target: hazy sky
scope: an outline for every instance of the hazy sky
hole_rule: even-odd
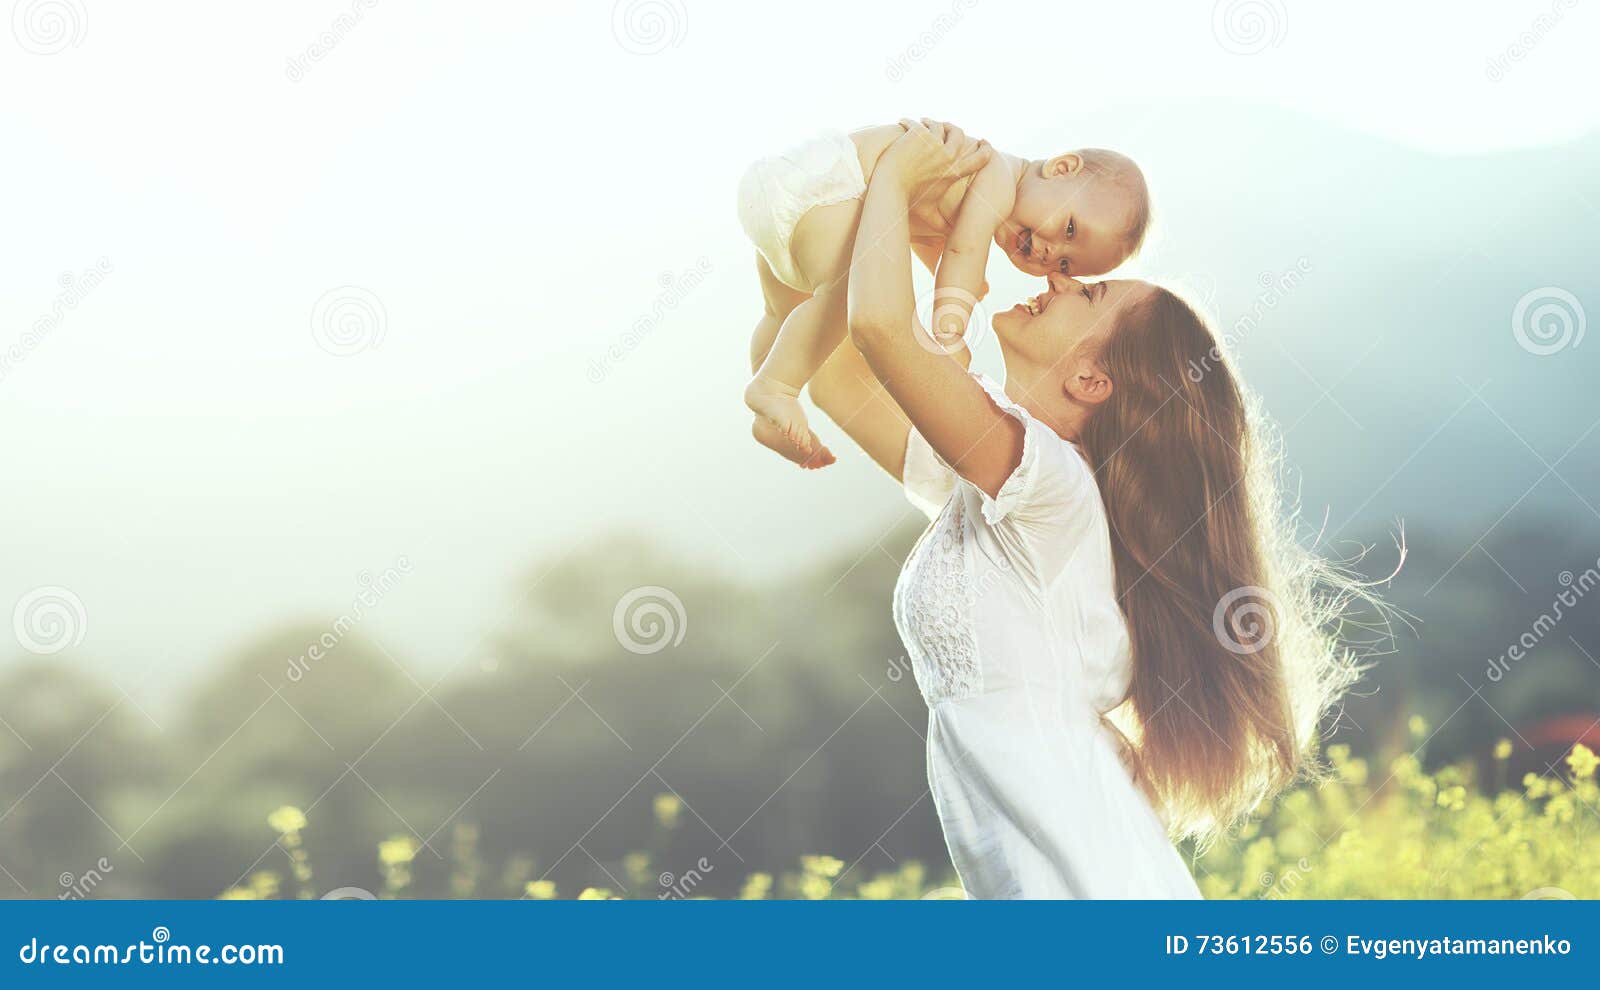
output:
[[[0,495],[9,534],[0,561],[0,607],[43,587],[70,588],[88,616],[82,639],[59,656],[131,682],[209,662],[273,622],[330,620],[349,607],[359,579],[407,560],[410,570],[361,627],[395,652],[441,668],[473,650],[513,603],[511,582],[597,530],[635,528],[738,571],[761,574],[870,537],[899,516],[901,504],[858,458],[805,478],[751,444],[740,394],[759,296],[732,200],[744,164],[815,132],[924,114],[953,120],[1007,150],[1036,155],[1097,143],[1149,161],[1158,204],[1204,198],[1212,148],[1167,139],[1173,122],[1268,105],[1443,156],[1555,144],[1592,131],[1600,114],[1600,11],[1573,3],[1176,3],[1159,5],[963,2],[762,4],[694,1],[430,7],[384,3],[172,4],[156,10],[92,0],[19,0],[0,44],[4,161],[0,195],[0,343],[24,352],[0,367],[0,420],[7,450]],[[995,259],[994,298],[1011,302],[1036,288]],[[1148,272],[1185,259],[1175,239],[1143,260]]]

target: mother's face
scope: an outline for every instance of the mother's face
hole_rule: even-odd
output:
[[[1063,369],[1066,360],[1076,354],[1092,355],[1117,324],[1118,310],[1142,298],[1155,288],[1149,283],[1136,280],[1110,280],[1088,283],[1061,275],[1050,275],[1048,291],[993,316],[991,322],[1005,358],[1008,376],[1017,375],[1031,382]]]

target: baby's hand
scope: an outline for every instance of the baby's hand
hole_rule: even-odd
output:
[[[985,142],[968,138],[960,128],[942,122],[905,119],[900,124],[907,131],[893,143],[880,161],[880,168],[886,165],[904,181],[912,199],[922,198],[962,177],[975,173],[989,162],[994,150]]]

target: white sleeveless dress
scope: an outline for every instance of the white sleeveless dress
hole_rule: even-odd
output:
[[[1120,760],[1117,737],[1099,718],[1126,698],[1131,674],[1129,638],[1116,598],[1108,526],[1095,479],[1077,449],[1009,399],[995,382],[975,374],[997,408],[1024,423],[1022,461],[993,499],[955,474],[914,430],[908,445],[903,481],[907,496],[933,520],[903,567],[894,593],[894,618],[929,711],[928,775],[951,858],[969,896],[980,898],[1197,898],[1200,892],[1160,821]]]

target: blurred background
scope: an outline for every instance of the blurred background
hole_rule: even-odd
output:
[[[1485,4],[1033,4],[978,0],[789,7],[689,0],[438,9],[384,0],[293,2],[247,11],[188,2],[140,12],[94,0],[17,0],[0,43],[0,171],[0,429],[3,433],[0,676],[0,896],[212,896],[312,851],[319,888],[382,886],[381,838],[409,844],[417,891],[518,895],[530,879],[667,897],[693,872],[699,893],[732,893],[747,875],[827,852],[848,878],[915,860],[948,870],[924,775],[921,706],[889,618],[889,592],[921,521],[887,480],[824,421],[838,466],[804,475],[751,442],[741,394],[760,296],[733,198],[744,165],[821,130],[935,115],[1025,156],[1097,144],[1132,154],[1150,177],[1157,220],[1152,242],[1125,272],[1182,287],[1203,304],[1279,427],[1310,536],[1386,575],[1402,523],[1410,556],[1386,594],[1409,615],[1335,728],[1357,754],[1412,749],[1421,716],[1429,764],[1484,759],[1506,737],[1516,778],[1600,732],[1600,343],[1584,339],[1600,300],[1599,13],[1572,0]],[[994,259],[989,302],[1001,309],[1039,287]],[[282,805],[304,811],[303,847],[282,841]],[[459,843],[473,843],[484,874],[461,887]],[[998,373],[994,342],[977,333],[976,364]]]

